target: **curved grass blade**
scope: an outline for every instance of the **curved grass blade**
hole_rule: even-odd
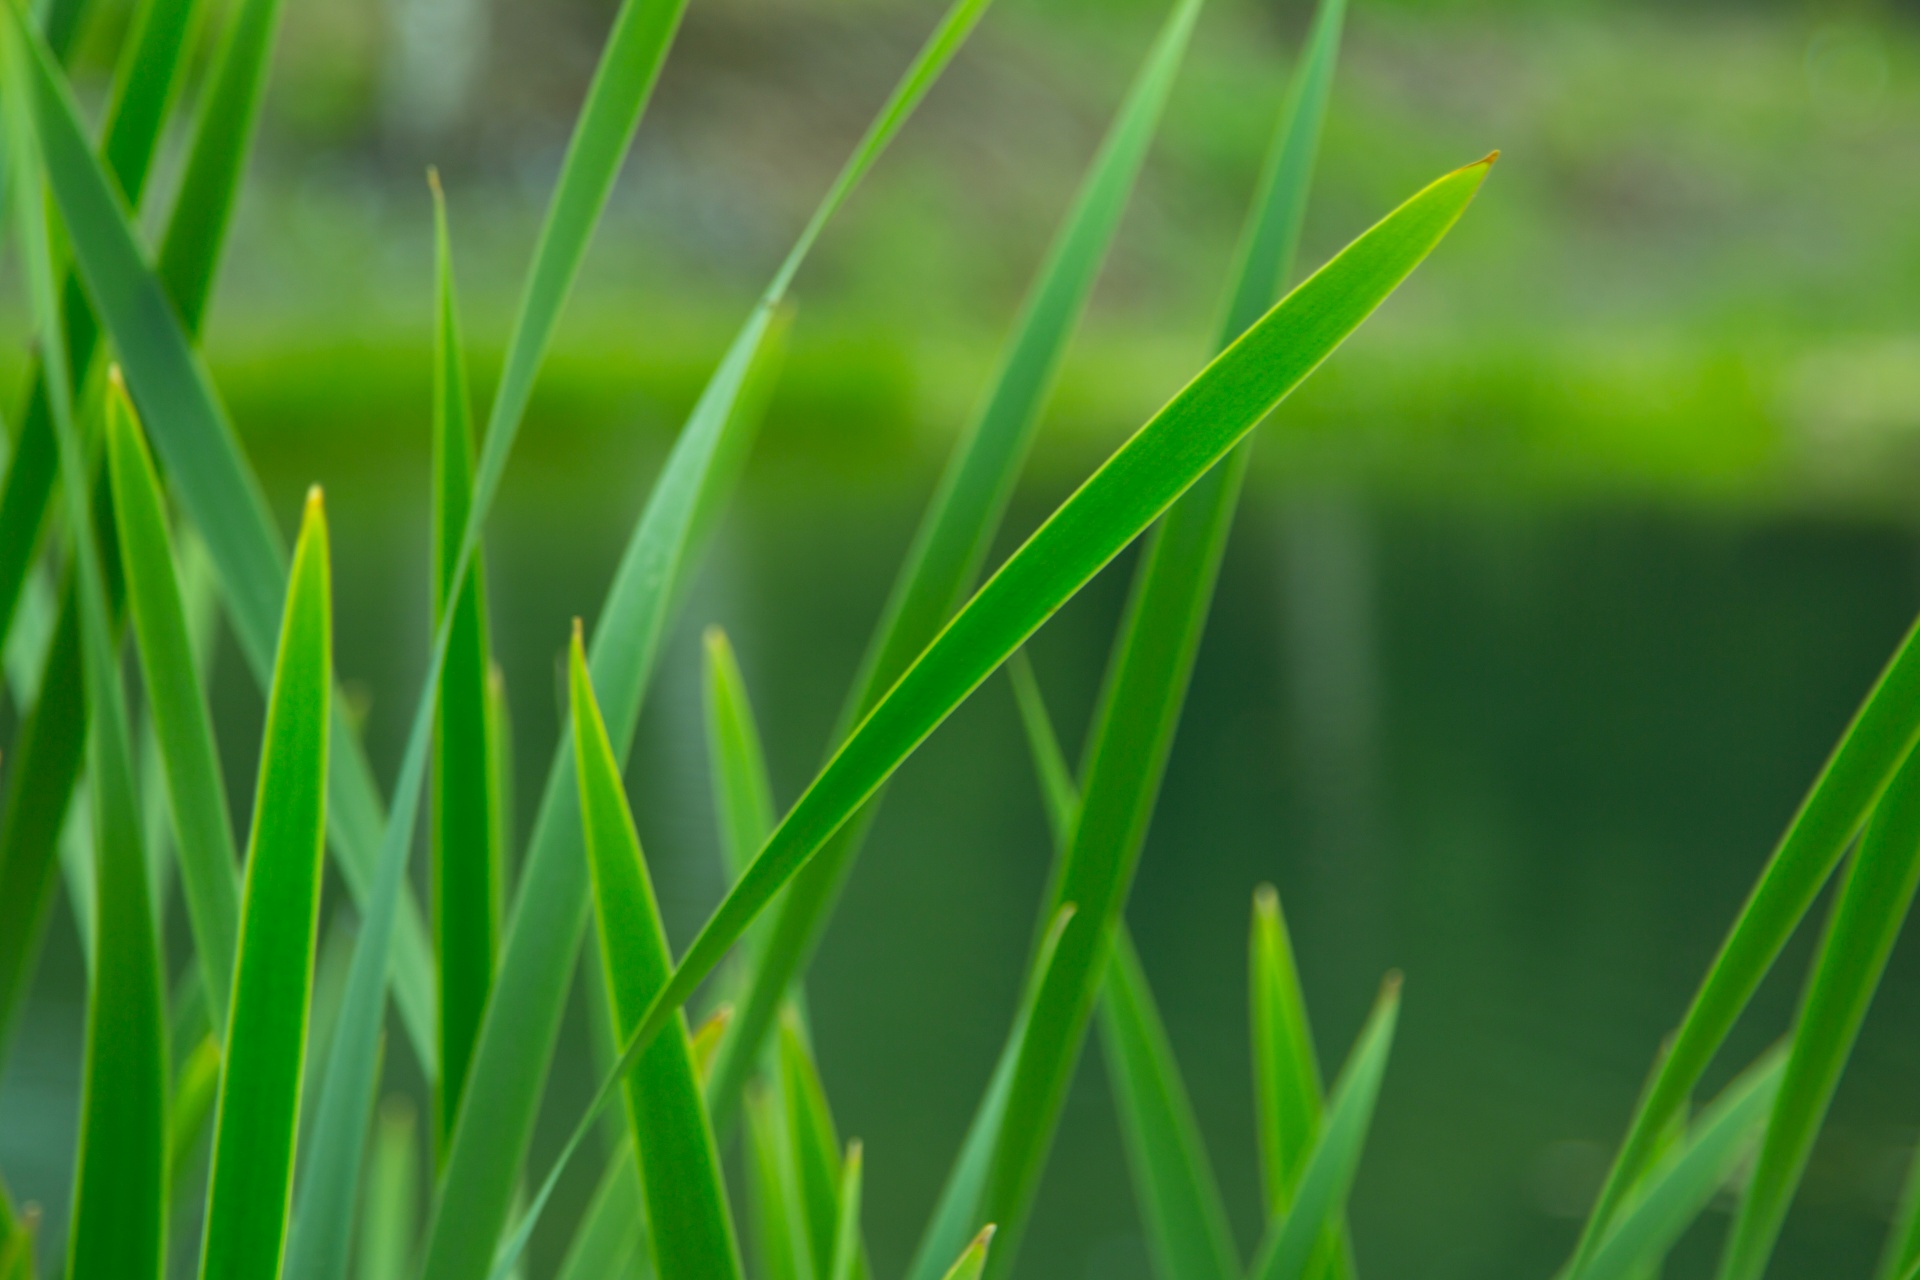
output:
[[[1057,948],[1059,939],[1074,913],[1070,904],[1058,911],[1037,948],[1035,964],[996,1067],[942,1190],[907,1275],[908,1280],[939,1280],[948,1258],[979,1245],[981,1259],[985,1257],[984,1239],[989,1239],[993,1228],[990,1223],[967,1245],[969,1234],[974,1232],[993,1154],[1003,1125],[1014,1066],[1034,1015],[1034,1005]]]
[[[431,826],[432,905],[439,989],[441,1073],[436,1085],[434,1141],[440,1151],[450,1134],[491,983],[502,892],[495,873],[498,836],[492,825],[498,814],[492,739],[483,562],[478,552],[455,600],[452,576],[468,511],[473,469],[468,381],[457,307],[444,197],[436,174],[430,173],[435,215],[436,300],[433,435],[434,624],[452,610],[449,644],[440,679],[433,768]]]
[[[324,837],[330,689],[332,681],[329,549],[322,500],[316,488],[309,495],[294,558],[266,725],[247,856],[239,955],[226,1034],[226,1059],[216,1122],[212,1171],[200,1273],[203,1280],[272,1280],[279,1275],[291,1184],[314,961]]]
[[[382,1105],[374,1133],[362,1210],[357,1274],[358,1280],[407,1280],[417,1226],[418,1150],[417,1122],[413,1104],[397,1094]]]
[[[117,388],[108,418],[107,451],[127,595],[147,697],[148,712],[159,745],[185,897],[203,984],[214,1026],[225,1027],[236,953],[239,915],[239,874],[226,791],[207,705],[190,635],[158,482],[132,409]]]
[[[704,389],[624,553],[595,630],[589,653],[593,680],[618,758],[628,749],[668,613],[685,581],[694,548],[741,464],[775,367],[785,292],[822,229],[924,96],[983,13],[988,0],[955,0],[853,153]],[[485,1117],[472,1125],[458,1124],[427,1246],[427,1280],[471,1280],[489,1266],[491,1239],[507,1213],[560,1022],[550,993],[567,981],[585,924],[588,893],[579,850],[571,758],[558,751],[548,774],[468,1087],[463,1112]],[[545,1198],[536,1195],[523,1228],[529,1229]],[[481,483],[488,477],[483,453]]]
[[[894,585],[833,737],[837,747],[945,623],[977,578],[999,526],[1067,346],[1080,319],[1149,148],[1200,8],[1200,0],[1178,0],[1109,128],[1037,275],[983,402],[957,443]],[[722,1129],[786,992],[807,962],[863,842],[871,808],[798,875],[775,916],[720,1060],[712,1095]]]
[[[1668,1123],[1678,1114],[1751,997],[1920,736],[1920,623],[1915,623],[1863,702],[1775,849],[1656,1068],[1585,1227],[1574,1260],[1576,1268],[1589,1257],[1621,1203],[1650,1162]]]
[[[44,197],[42,163],[27,97],[16,88],[0,103],[15,171],[13,191],[18,239],[50,394],[67,514],[74,538],[89,755],[93,779],[95,908],[78,1149],[72,1196],[66,1274],[74,1280],[157,1276],[164,1261],[166,1192],[166,1046],[162,961],[151,908],[132,761],[131,735],[113,644],[115,635],[100,537],[91,503],[91,476],[73,418],[68,359],[60,322]],[[19,36],[23,22],[0,40],[0,61],[12,86],[23,86],[27,53]]]
[[[1767,1055],[1728,1086],[1694,1124],[1681,1145],[1653,1166],[1588,1265],[1571,1280],[1636,1280],[1661,1261],[1681,1235],[1737,1173],[1758,1142],[1780,1086],[1786,1055],[1777,1051]]]
[[[1920,1266],[1920,1148],[1918,1148],[1908,1170],[1882,1256],[1875,1272],[1875,1280],[1903,1280],[1908,1272]]]
[[[724,630],[712,626],[705,632],[705,711],[709,760],[722,851],[734,876],[745,870],[775,824],[777,817],[760,737],[739,665]]]
[[[741,1273],[720,1167],[683,1018],[677,1033],[659,1038],[626,1079],[628,1111],[656,1270],[660,1280],[707,1280]],[[626,1035],[671,971],[671,955],[621,781],[620,768],[594,700],[581,626],[576,622],[569,663],[572,720],[583,829],[592,873],[599,934],[618,1031]]]
[[[856,1280],[863,1275],[860,1218],[862,1193],[863,1145],[856,1139],[848,1144],[842,1166],[842,1174],[837,1193],[838,1207],[830,1280]]]
[[[1397,975],[1390,975],[1333,1091],[1322,1130],[1300,1178],[1296,1193],[1285,1218],[1273,1224],[1257,1255],[1250,1274],[1251,1280],[1301,1280],[1327,1231],[1338,1221],[1357,1170],[1391,1047],[1398,1011],[1400,982]]]
[[[1838,895],[1798,1017],[1785,1072],[1753,1173],[1747,1185],[1719,1267],[1720,1280],[1757,1280],[1765,1269],[1812,1146],[1920,881],[1920,749],[1912,751],[1876,806]]]

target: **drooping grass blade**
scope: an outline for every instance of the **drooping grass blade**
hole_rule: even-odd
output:
[[[1757,1280],[1765,1269],[1807,1159],[1920,880],[1920,749],[1912,750],[1873,811],[1839,891],[1797,1019],[1788,1060],[1759,1155],[1721,1259],[1720,1280]]]
[[[329,549],[323,506],[317,488],[309,496],[294,556],[266,725],[247,856],[239,954],[225,1039],[226,1058],[219,1099],[201,1270],[202,1280],[272,1280],[279,1276],[288,1209],[313,971],[324,838],[327,753],[332,675]]]
[[[940,629],[976,580],[999,525],[1070,338],[1082,314],[1151,143],[1200,7],[1199,0],[1179,0],[1126,95],[1035,279],[988,392],[955,448],[894,585],[833,737],[836,747]],[[810,957],[872,818],[872,808],[861,820],[850,824],[795,881],[775,915],[721,1057],[713,1092],[717,1122],[724,1130],[733,1101],[756,1060],[781,999]]]
[[[856,1139],[848,1144],[842,1164],[842,1174],[837,1194],[838,1216],[834,1238],[830,1280],[856,1280],[863,1274],[860,1221],[862,1191],[863,1145]]]
[[[628,543],[594,630],[589,653],[592,678],[619,758],[627,752],[668,613],[688,575],[694,550],[742,462],[778,350],[776,322],[792,279],[825,225],[917,106],[983,13],[988,0],[955,0],[847,162],[705,388]],[[472,1280],[488,1268],[492,1235],[505,1220],[560,1022],[550,994],[568,979],[586,920],[587,886],[579,845],[571,762],[566,752],[556,752],[536,818],[462,1112],[485,1116],[471,1126],[457,1125],[427,1246],[427,1280]]]
[[[159,747],[188,914],[213,1025],[224,1028],[235,961],[240,909],[237,853],[229,821],[229,805],[206,699],[190,635],[159,485],[132,408],[116,388],[108,417],[107,449],[129,610],[134,626],[149,715]]]
[[[373,1135],[360,1222],[357,1280],[407,1280],[418,1223],[419,1156],[416,1113],[412,1104],[398,1094],[383,1103]]]
[[[132,758],[131,733],[115,654],[105,555],[92,504],[91,474],[76,428],[44,197],[44,173],[24,87],[27,56],[18,25],[0,40],[0,59],[12,87],[1,106],[12,164],[17,239],[50,395],[68,524],[74,541],[94,825],[94,915],[77,1156],[71,1204],[66,1274],[74,1280],[156,1276],[163,1263],[165,1247],[167,1061],[162,963],[150,902]]]
[[[1736,1174],[1757,1144],[1778,1091],[1785,1063],[1784,1053],[1771,1052],[1725,1089],[1666,1158],[1656,1162],[1584,1269],[1569,1280],[1636,1280],[1658,1265],[1677,1240]]]
[[[439,988],[441,1074],[437,1083],[434,1136],[437,1151],[443,1149],[451,1129],[491,982],[501,896],[495,870],[499,802],[495,797],[483,559],[477,552],[456,601],[449,593],[472,488],[471,413],[465,355],[459,320],[444,197],[437,178],[431,174],[435,213],[436,279],[432,453],[433,489],[434,625],[453,610],[447,655],[441,672],[433,765],[431,824],[432,906]]]
[[[704,705],[710,770],[722,849],[732,874],[737,876],[751,861],[777,820],[762,746],[742,674],[724,630],[711,626],[704,635],[705,661]]]
[[[626,1079],[627,1106],[655,1266],[660,1280],[707,1280],[740,1275],[740,1263],[720,1165],[682,1017],[675,1033],[659,1037]],[[672,971],[671,954],[623,787],[620,768],[594,700],[581,627],[576,623],[569,659],[571,709],[582,822],[593,881],[596,914],[616,1027],[625,1036]]]
[[[1576,1250],[1575,1266],[1589,1258],[1617,1208],[1647,1166],[1670,1120],[1679,1112],[1739,1016],[1920,735],[1920,624],[1916,624],[1886,667],[1835,748],[1763,870],[1644,1092]]]
[[[1327,1230],[1337,1222],[1356,1174],[1391,1047],[1399,1003],[1399,979],[1390,975],[1333,1091],[1322,1128],[1301,1175],[1296,1192],[1285,1218],[1271,1225],[1250,1272],[1250,1280],[1302,1280]]]

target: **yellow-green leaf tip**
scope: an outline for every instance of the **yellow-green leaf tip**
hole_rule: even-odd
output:
[[[426,168],[426,181],[435,199],[439,200],[444,198],[444,193],[437,167],[429,164]]]
[[[303,519],[308,520],[320,519],[324,518],[324,494],[322,486],[316,483],[310,486],[307,492],[303,510]]]

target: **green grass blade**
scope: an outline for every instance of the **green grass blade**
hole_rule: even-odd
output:
[[[1779,1089],[1785,1061],[1783,1052],[1769,1053],[1725,1089],[1666,1158],[1655,1163],[1588,1265],[1571,1280],[1635,1280],[1660,1262],[1682,1234],[1736,1175],[1758,1142]]]
[[[701,931],[623,1053],[619,1070],[627,1069],[772,898],[863,804],[924,738],[1046,620],[1238,442],[1390,293],[1450,229],[1484,178],[1490,158],[1444,176],[1417,194],[1314,274],[1209,366],[1111,457],[987,582],[860,725],[808,788]],[[618,1081],[609,1079],[596,1096],[595,1111]]]
[[[627,1104],[656,1270],[661,1280],[707,1280],[741,1273],[722,1173],[682,1017],[676,1033],[660,1037],[627,1078]],[[582,819],[611,1002],[619,1032],[626,1035],[668,978],[673,961],[627,802],[619,766],[593,696],[581,627],[576,623],[569,663],[571,708]]]
[[[785,1129],[791,1143],[799,1213],[812,1254],[814,1275],[824,1277],[835,1273],[841,1213],[840,1192],[844,1177],[838,1135],[813,1056],[797,1013],[789,1006],[783,1013],[776,1045],[779,1096],[786,1113]]]
[[[1756,1280],[1764,1271],[1814,1141],[1920,881],[1920,751],[1911,753],[1875,808],[1839,892],[1797,1020],[1785,1073],[1751,1180],[1747,1186],[1718,1270],[1722,1280]]]
[[[722,852],[734,877],[745,869],[773,827],[777,817],[759,733],[740,669],[724,630],[712,626],[705,632],[705,712],[709,761]]]
[[[1585,1226],[1575,1263],[1585,1262],[1618,1207],[1648,1165],[1668,1123],[1681,1109],[1743,1010],[1920,735],[1920,623],[1910,631],[1854,717],[1774,851],[1702,983],[1636,1109],[1626,1137]]]
[[[383,1103],[374,1132],[361,1217],[357,1280],[407,1280],[418,1219],[419,1158],[416,1114],[412,1103],[397,1095]]]
[[[1200,0],[1178,0],[1109,128],[1028,294],[990,389],[956,446],[894,585],[835,733],[836,746],[881,697],[943,625],[977,578],[998,528],[1071,336],[1077,326],[1150,146],[1200,8]],[[713,1094],[722,1123],[756,1058],[784,994],[809,959],[863,840],[864,823],[854,825],[799,874],[777,913],[723,1052]]]
[[[116,386],[109,418],[107,448],[129,610],[134,626],[149,715],[159,746],[189,920],[213,1023],[225,1026],[237,945],[240,894],[237,853],[229,821],[229,806],[204,690],[187,621],[159,484],[131,407]]]
[[[1250,1273],[1252,1280],[1298,1280],[1305,1275],[1327,1230],[1338,1221],[1357,1170],[1391,1048],[1399,1002],[1399,979],[1390,976],[1335,1086],[1322,1129],[1306,1165],[1286,1217],[1272,1225]]]
[[[1162,1280],[1238,1280],[1240,1265],[1220,1192],[1181,1075],[1147,981],[1129,937],[1124,930],[1117,932],[1099,1010],[1109,1069],[1148,1239]]]
[[[332,681],[329,550],[323,509],[317,488],[309,496],[294,559],[267,718],[247,856],[239,955],[225,1040],[226,1058],[216,1121],[213,1164],[201,1267],[202,1280],[272,1280],[279,1275],[289,1201],[314,962],[323,848],[330,690]]]
[[[1070,842],[1080,803],[1077,785],[1060,744],[1026,651],[1022,648],[1009,659],[1007,670],[1038,779],[1049,824],[1056,846],[1063,848]]]
[[[857,1280],[863,1274],[860,1220],[862,1191],[863,1151],[861,1143],[857,1139],[849,1142],[842,1165],[842,1175],[837,1194],[838,1212],[829,1280]]]
[[[1920,1148],[1916,1152],[1909,1167],[1881,1259],[1875,1272],[1875,1280],[1901,1280],[1911,1270],[1920,1265]]]
[[[613,1280],[625,1276],[642,1247],[645,1234],[637,1167],[624,1141],[616,1148],[563,1259],[555,1280]]]
[[[766,1280],[813,1280],[812,1261],[788,1169],[785,1117],[777,1103],[758,1088],[749,1088],[743,1101],[746,1118],[747,1172],[753,1210],[752,1217],[757,1271]]]
[[[967,1243],[970,1235],[985,1257],[983,1240],[992,1230],[990,1223],[980,1235],[980,1211],[993,1156],[1002,1130],[1014,1067],[1034,1016],[1034,1004],[1074,909],[1070,906],[1059,909],[1041,940],[1027,985],[1001,1054],[907,1272],[908,1280],[939,1280],[953,1255],[971,1248]]]
[[[440,1036],[434,1136],[437,1151],[448,1139],[491,984],[501,897],[495,866],[499,840],[492,825],[499,812],[492,741],[483,564],[478,553],[454,601],[452,575],[468,513],[473,468],[468,380],[456,299],[444,197],[434,176],[436,275],[433,447],[434,621],[437,628],[450,608],[454,614],[440,682],[434,749],[431,836],[432,904],[439,990]]]
[[[219,1081],[220,1065],[219,1046],[210,1033],[197,1042],[175,1074],[169,1112],[169,1208],[176,1207],[189,1182],[211,1119]]]
[[[185,58],[200,17],[200,0],[143,0],[136,10],[118,66],[101,147],[102,158],[117,178],[130,203],[137,203],[145,184],[158,139],[180,87]]]
[[[990,1223],[976,1235],[952,1266],[944,1275],[943,1280],[980,1280],[985,1270],[990,1254],[990,1247],[996,1228]]]

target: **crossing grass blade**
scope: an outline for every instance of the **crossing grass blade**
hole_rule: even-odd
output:
[[[591,674],[618,758],[625,759],[668,615],[689,575],[695,549],[737,474],[777,366],[787,289],[824,227],[930,89],[984,12],[988,0],[955,0],[853,152],[704,389],[627,546],[594,629],[589,653]],[[551,763],[496,974],[495,993],[481,1031],[463,1110],[485,1119],[457,1127],[427,1243],[426,1280],[472,1280],[485,1272],[525,1154],[560,1019],[550,993],[568,980],[586,921],[587,887],[579,846],[571,759],[561,750]],[[524,1230],[545,1200],[536,1194]],[[578,1132],[563,1150],[562,1163],[578,1145]],[[479,482],[488,476],[484,452]]]
[[[104,544],[112,533],[96,527],[91,480],[74,415],[44,195],[44,171],[26,95],[20,91],[27,54],[17,33],[23,22],[0,39],[0,59],[12,87],[0,105],[15,173],[13,213],[42,364],[47,369],[67,518],[75,545],[89,763],[93,775],[94,915],[77,1156],[71,1202],[66,1274],[74,1280],[156,1276],[163,1264],[165,1248],[167,1061],[162,962],[152,913],[132,762],[131,734],[115,653]]]
[[[1633,1115],[1627,1133],[1585,1226],[1574,1259],[1576,1267],[1588,1259],[1620,1204],[1647,1167],[1669,1122],[1678,1114],[1748,1002],[1920,736],[1920,623],[1915,623],[1863,702],[1777,845],[1677,1029]]]
[[[314,963],[324,831],[330,689],[332,681],[329,547],[323,506],[317,488],[308,497],[294,557],[265,729],[247,858],[238,960],[225,1039],[226,1057],[217,1110],[212,1171],[200,1273],[203,1280],[272,1280],[279,1275],[289,1201]]]
[[[287,581],[284,543],[234,437],[232,428],[175,300],[146,263],[125,206],[87,145],[72,99],[51,56],[10,5],[8,18],[29,49],[27,86],[40,142],[48,159],[47,172],[81,276],[121,359],[130,391],[152,431],[151,441],[186,512],[204,539],[217,567],[236,640],[255,678],[265,687],[272,673],[279,612]],[[330,783],[331,831],[346,879],[364,904],[372,877],[381,827],[379,797],[368,765],[336,699]],[[431,1076],[437,1069],[432,958],[418,910],[409,893],[404,899],[393,982],[416,1056]],[[215,261],[187,256],[188,265],[210,280]],[[209,128],[208,132],[225,139],[229,131]]]
[[[361,1214],[357,1280],[406,1280],[418,1223],[419,1156],[416,1112],[411,1102],[398,1094],[383,1103],[374,1132]]]
[[[190,634],[160,489],[133,408],[117,385],[110,393],[107,450],[128,606],[134,627],[149,716],[159,746],[185,900],[203,984],[214,1025],[225,1027],[237,942],[239,911],[239,874],[228,799],[203,686]]]
[[[1037,947],[1036,961],[997,1064],[948,1175],[908,1271],[908,1280],[939,1280],[958,1250],[964,1259],[978,1245],[980,1259],[985,1257],[984,1239],[990,1238],[991,1223],[981,1230],[979,1213],[993,1156],[1004,1122],[1013,1069],[1034,1015],[1034,1003],[1074,910],[1071,905],[1059,909]]]
[[[645,1232],[637,1170],[633,1155],[624,1142],[616,1148],[563,1259],[555,1280],[616,1280],[627,1275],[643,1248]]]
[[[471,494],[473,468],[469,387],[455,289],[445,203],[438,177],[430,172],[434,203],[436,279],[433,403],[433,497],[434,625],[453,610],[447,654],[440,678],[433,767],[431,822],[432,906],[439,990],[440,1035],[434,1135],[436,1150],[445,1149],[491,983],[501,892],[496,873],[499,834],[492,828],[499,813],[495,773],[483,560],[477,552],[456,600],[452,579]]]
[[[1902,1280],[1909,1271],[1920,1265],[1920,1148],[1917,1148],[1908,1170],[1880,1261],[1874,1274],[1874,1280]]]
[[[775,824],[777,816],[758,730],[739,665],[724,630],[711,626],[704,635],[705,661],[704,705],[710,770],[722,850],[733,876],[743,872]]]
[[[1293,292],[1206,369],[1111,457],[991,578],[868,715],[805,792],[697,936],[588,1108],[596,1113],[626,1070],[780,889],[864,803],[920,742],[1055,611],[1236,444],[1367,316],[1444,236],[1470,201],[1492,161],[1490,157],[1435,181],[1358,239]]]
[[[1841,886],[1798,1015],[1787,1064],[1754,1171],[1746,1188],[1719,1266],[1720,1280],[1757,1280],[1764,1271],[1817,1134],[1920,881],[1920,751],[1912,750],[1875,808]]]
[[[1769,1053],[1739,1077],[1703,1113],[1667,1157],[1656,1162],[1587,1266],[1569,1280],[1637,1280],[1659,1264],[1680,1236],[1731,1181],[1757,1145],[1778,1092],[1785,1063],[1784,1052]]]
[[[1250,1280],[1297,1280],[1306,1275],[1321,1241],[1342,1212],[1358,1166],[1391,1048],[1399,1005],[1399,975],[1390,975],[1333,1090],[1322,1129],[1301,1175],[1295,1195],[1285,1217],[1271,1225],[1250,1272]]]
[[[742,1273],[725,1187],[683,1017],[674,1033],[659,1038],[626,1079],[628,1113],[658,1280],[708,1280]],[[616,1024],[622,1036],[628,1032],[671,972],[671,954],[625,794],[618,763],[594,699],[581,627],[576,623],[569,659],[571,709],[582,822],[592,876],[597,921]]]
[[[863,1148],[858,1139],[849,1142],[842,1165],[842,1174],[837,1193],[838,1217],[835,1231],[830,1280],[856,1280],[863,1274],[860,1220],[862,1192]]]
[[[1178,0],[1129,90],[1033,282],[989,390],[955,448],[894,585],[833,737],[836,747],[943,626],[976,580],[999,526],[1070,338],[1076,329],[1151,143],[1199,11],[1201,0]],[[751,1071],[785,992],[806,965],[862,844],[877,801],[797,876],[773,919],[722,1054],[712,1097],[723,1130],[738,1091]]]

